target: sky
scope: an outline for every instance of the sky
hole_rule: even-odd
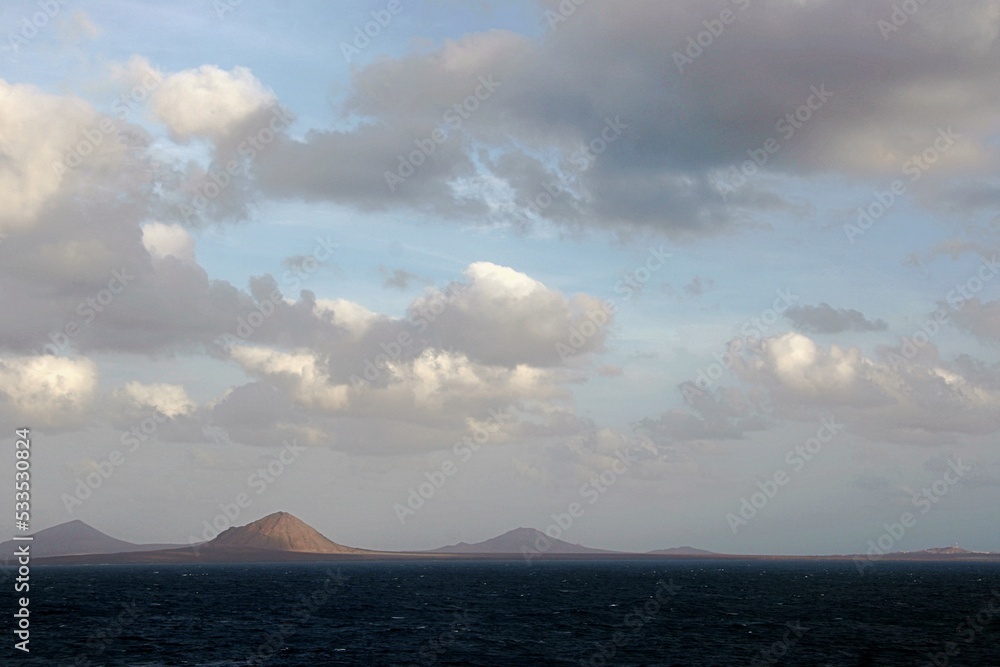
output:
[[[29,427],[32,528],[78,519],[131,542],[193,542],[276,511],[289,511],[339,543],[374,549],[422,549],[483,540],[523,525],[596,548],[644,551],[682,545],[745,554],[844,554],[950,546],[999,552],[1000,433],[1000,0],[914,2],[795,0],[468,0],[302,2],[41,0],[4,4],[0,14],[0,416],[8,442]]]

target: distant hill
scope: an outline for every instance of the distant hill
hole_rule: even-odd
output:
[[[993,552],[971,551],[956,545],[945,547],[935,547],[917,551],[903,552],[896,552],[892,555],[911,557],[955,557],[959,558],[965,556],[973,557],[990,555],[993,556],[1000,555],[998,552]]]
[[[198,545],[164,545],[154,550],[135,550],[54,556],[43,561],[52,564],[162,563],[221,562],[306,562],[354,555],[363,556],[380,554],[376,552],[349,547],[333,542],[305,523],[287,512],[277,512],[241,527],[231,527],[212,540]]]
[[[543,553],[548,554],[613,554],[617,552],[591,548],[555,539],[536,529],[520,527],[485,541],[470,544],[462,542],[432,550],[425,553],[456,554],[511,554],[522,555],[524,548],[533,552],[541,551],[540,547],[545,547]]]
[[[31,542],[9,540],[0,544],[0,557],[4,562],[8,561],[18,545],[30,544],[31,554],[35,557],[94,554],[129,553],[175,548],[183,545],[171,544],[136,544],[114,538],[98,530],[79,520],[72,520],[34,533]]]
[[[688,546],[683,546],[651,551],[647,553],[657,555],[688,555],[695,556],[718,555],[714,552],[695,548]]]
[[[948,547],[939,547],[931,548],[911,553],[937,555],[951,555],[970,554],[975,553],[955,545]]]
[[[857,560],[861,555],[801,556],[719,554],[686,546],[654,551],[643,554],[596,549],[548,537],[545,533],[531,528],[518,528],[493,538],[472,544],[463,542],[425,552],[381,552],[345,546],[334,542],[289,513],[277,512],[244,526],[229,528],[211,541],[195,545],[135,544],[111,537],[77,520],[39,531],[31,542],[31,557],[41,564],[182,563],[224,563],[303,562],[384,559],[471,559],[492,560],[526,556],[529,552],[541,557],[560,556],[576,559],[654,559],[663,556],[721,559],[782,560]],[[1000,562],[1000,554],[968,551],[956,545],[911,552],[897,552],[880,556],[888,560],[903,560]],[[16,547],[27,542],[3,542],[0,560],[9,564]]]
[[[276,512],[244,526],[229,528],[207,543],[203,545],[202,549],[229,548],[255,549],[313,553],[366,553],[365,550],[344,546],[330,540],[296,517],[286,512]]]

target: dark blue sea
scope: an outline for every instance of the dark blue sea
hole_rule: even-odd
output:
[[[14,651],[11,630],[0,661],[4,665],[171,667],[182,665],[213,666],[432,665],[451,666],[568,665],[710,665],[905,666],[935,665],[1000,666],[1000,566],[994,564],[881,563],[862,577],[851,563],[672,560],[580,562],[390,562],[254,565],[50,566],[31,569],[31,654]]]

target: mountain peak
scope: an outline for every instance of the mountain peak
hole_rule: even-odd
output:
[[[112,537],[79,519],[76,519],[34,532],[31,550],[31,554],[40,557],[137,552],[181,545],[139,545]],[[17,543],[12,540],[0,543],[0,562],[9,561]]]
[[[327,538],[313,528],[290,513],[279,511],[261,518],[244,526],[228,528],[204,546],[209,547],[231,547],[314,553],[360,553],[364,551],[338,544]]]
[[[432,550],[431,553],[476,554],[514,554],[521,555],[525,553],[571,554],[613,553],[606,551],[586,547],[550,537],[542,531],[527,527],[518,527],[491,539],[471,544],[463,542]]]
[[[704,555],[714,555],[713,552],[696,548],[689,546],[681,546],[647,552],[656,555],[678,555],[676,556],[687,555],[697,556]]]

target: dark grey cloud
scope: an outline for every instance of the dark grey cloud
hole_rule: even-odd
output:
[[[939,196],[939,202],[942,207],[948,210],[966,215],[973,215],[985,211],[996,213],[1000,210],[1000,183],[977,179],[954,185]]]
[[[961,327],[983,339],[994,341],[1000,340],[1000,299],[984,301],[977,298],[973,298],[962,303],[962,307],[955,313],[955,321]]]
[[[419,281],[419,276],[403,269],[395,269],[390,271],[384,267],[380,267],[379,271],[384,275],[383,287],[406,291],[414,281]]]
[[[974,384],[985,387],[993,391],[1000,391],[1000,361],[989,364],[966,354],[962,354],[954,359],[953,364],[957,372]]]
[[[821,303],[817,306],[806,305],[789,307],[784,313],[787,319],[800,330],[812,333],[829,334],[841,333],[847,331],[867,332],[874,331],[885,331],[888,327],[887,323],[882,319],[869,320],[860,312],[853,309],[835,308],[826,303]]]
[[[602,225],[656,229],[681,239],[734,232],[765,212],[793,208],[760,177],[735,187],[732,175],[773,140],[762,171],[772,174],[838,173],[856,179],[899,173],[906,160],[929,146],[948,126],[961,135],[963,147],[948,154],[953,164],[982,170],[985,137],[998,129],[994,110],[1000,100],[1000,48],[995,37],[998,20],[992,0],[928,2],[901,28],[884,36],[878,25],[894,12],[891,0],[832,2],[750,2],[687,0],[671,3],[640,0],[623,4],[587,3],[538,39],[498,30],[466,36],[430,51],[379,60],[355,71],[347,96],[335,112],[336,130],[314,130],[298,141],[283,136],[253,164],[258,184],[269,195],[343,201],[364,209],[405,206],[457,219],[500,215],[529,225],[534,213],[565,226]],[[677,58],[724,8],[733,11],[736,19],[685,65]],[[384,175],[407,163],[421,162],[390,189]],[[499,200],[488,179],[499,179],[508,189]],[[474,109],[455,116],[454,106],[468,100]],[[559,3],[545,1],[540,7],[557,11]],[[495,81],[486,95],[482,80]]]

